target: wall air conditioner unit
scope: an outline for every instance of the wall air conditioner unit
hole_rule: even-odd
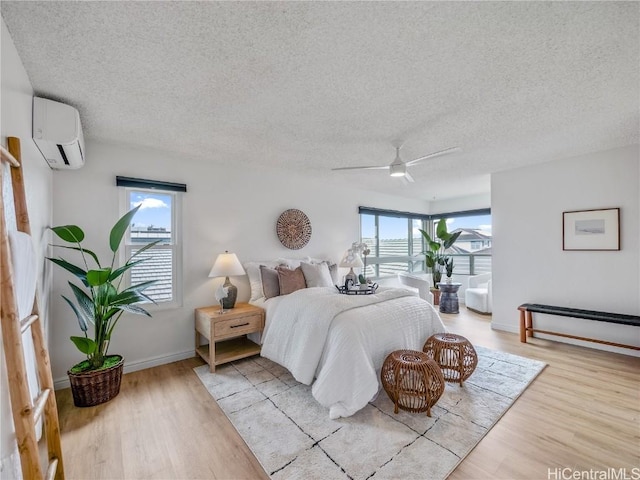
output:
[[[52,169],[76,169],[81,167],[85,164],[84,151],[84,139],[78,111],[71,106],[44,98],[34,97],[33,102],[33,138],[38,148]]]

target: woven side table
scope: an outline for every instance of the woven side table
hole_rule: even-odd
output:
[[[437,333],[428,338],[422,350],[439,365],[446,381],[458,383],[462,386],[463,382],[473,373],[477,365],[478,361],[477,353],[472,345],[466,338],[459,335],[444,333]]]
[[[445,385],[442,372],[437,364],[423,352],[411,350],[399,350],[393,352],[386,357],[381,372],[381,379],[383,387],[389,397],[394,403],[394,413],[398,413],[398,408],[411,412],[427,412],[427,416],[431,416],[431,408],[438,400],[444,391]]]

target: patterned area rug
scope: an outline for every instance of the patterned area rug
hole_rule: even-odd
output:
[[[298,383],[285,368],[262,357],[254,357],[218,367],[215,374],[210,374],[208,365],[197,367],[195,372],[226,414],[270,476],[275,480],[286,479],[444,479],[476,445],[544,368],[545,363],[476,346],[479,358],[477,369],[461,388],[456,384],[447,384],[444,394],[431,410],[432,417],[404,412],[395,415],[393,405],[383,390],[364,408],[351,417],[330,420],[328,410],[317,403],[311,394],[311,387]]]

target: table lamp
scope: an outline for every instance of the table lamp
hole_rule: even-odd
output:
[[[237,297],[237,287],[230,282],[229,276],[238,276],[245,275],[245,271],[235,254],[226,251],[222,254],[219,254],[208,276],[212,278],[217,277],[226,277],[223,287],[228,289],[228,293],[226,297],[222,299],[222,309],[230,309],[234,308]]]
[[[360,268],[364,266],[363,262],[357,252],[352,249],[348,249],[345,253],[338,267],[346,268],[350,268],[350,270],[344,278],[344,283],[345,287],[349,287],[349,284],[356,286],[358,278],[353,268]]]

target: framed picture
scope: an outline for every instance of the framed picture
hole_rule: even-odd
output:
[[[573,211],[563,212],[563,250],[620,250],[620,208],[610,208],[608,209]]]

